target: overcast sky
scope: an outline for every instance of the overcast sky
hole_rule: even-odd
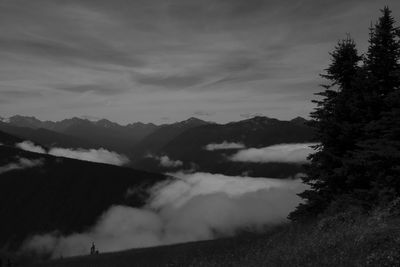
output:
[[[333,1],[311,0],[293,1],[269,0],[35,0],[0,0],[0,116],[9,116],[17,114],[32,115],[42,119],[58,120],[74,116],[88,116],[105,118],[122,123],[137,121],[163,123],[181,120],[194,116],[207,120],[222,122],[237,120],[257,114],[284,119],[307,115],[314,107],[310,102],[314,93],[320,90],[318,74],[329,64],[329,53],[339,39],[351,33],[362,51],[366,49],[369,23],[378,19],[380,9],[386,4],[390,6],[396,19],[400,21],[400,1],[358,0],[337,0]]]

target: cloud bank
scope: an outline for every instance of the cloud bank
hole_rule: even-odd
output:
[[[220,150],[237,149],[241,149],[245,148],[244,144],[240,143],[228,142],[225,141],[221,143],[214,143],[208,144],[205,148],[206,150],[211,151]]]
[[[117,153],[113,151],[109,151],[103,148],[97,149],[81,149],[55,148],[51,148],[47,151],[43,148],[29,141],[26,141],[16,144],[16,147],[27,151],[44,154],[48,154],[53,156],[71,158],[80,160],[93,162],[110,164],[120,166],[128,163],[129,159],[125,156]]]
[[[229,236],[242,229],[261,229],[267,226],[285,221],[287,214],[298,205],[300,200],[296,194],[304,190],[305,186],[298,180],[281,180],[266,178],[232,177],[218,174],[200,173],[189,174],[177,173],[178,179],[160,183],[152,188],[150,198],[145,206],[141,208],[135,208],[123,206],[114,206],[104,213],[94,227],[87,232],[73,234],[69,236],[62,236],[56,233],[50,233],[45,235],[35,236],[26,242],[23,249],[41,252],[50,252],[55,257],[88,254],[91,241],[95,242],[101,252],[107,252],[139,247],[144,247],[210,239],[220,236]]]
[[[81,160],[101,163],[105,163],[120,166],[125,164],[129,162],[128,158],[125,156],[112,151],[109,151],[103,148],[97,149],[75,149],[55,148],[51,148],[48,153],[51,155],[55,156],[71,158]]]
[[[261,163],[274,162],[297,163],[307,163],[307,158],[310,154],[315,152],[311,146],[317,145],[317,143],[302,143],[298,144],[282,144],[270,146],[262,148],[251,148],[240,151],[232,156],[229,160],[240,162],[250,162]]]
[[[18,161],[16,162],[7,164],[3,166],[0,166],[0,174],[10,171],[14,170],[18,170],[35,167],[40,166],[42,166],[44,163],[43,159],[36,159],[18,158]]]
[[[43,154],[47,154],[46,150],[41,147],[34,144],[33,142],[29,141],[25,141],[20,143],[15,144],[16,147],[23,150],[31,152]]]
[[[179,160],[173,160],[168,157],[166,155],[159,158],[160,161],[160,165],[164,167],[179,167],[183,165],[183,162]]]
[[[158,161],[159,161],[159,165],[166,168],[175,168],[183,166],[183,162],[180,160],[174,160],[170,158],[170,157],[166,155],[161,156],[151,155],[153,154],[149,154],[145,157],[150,158],[152,158]]]

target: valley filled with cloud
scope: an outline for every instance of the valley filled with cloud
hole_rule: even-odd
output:
[[[135,208],[127,206],[114,206],[104,212],[96,224],[88,231],[65,236],[58,233],[51,233],[33,236],[24,243],[23,250],[51,253],[53,257],[83,255],[88,252],[88,244],[94,241],[102,252],[108,252],[134,248],[164,245],[178,243],[211,239],[230,236],[244,230],[259,231],[286,221],[287,214],[302,201],[296,194],[307,188],[299,178],[295,179],[291,178],[283,180],[267,178],[234,177],[217,174],[203,173],[175,173],[173,179],[159,183],[150,189],[151,194],[145,206],[141,208]]]

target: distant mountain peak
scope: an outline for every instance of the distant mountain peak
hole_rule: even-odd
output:
[[[8,117],[8,122],[15,125],[23,127],[36,128],[40,128],[42,123],[43,122],[37,119],[38,118],[31,116],[15,115],[9,118]]]
[[[298,124],[303,124],[309,121],[304,118],[299,116],[291,120],[290,121],[290,122]]]
[[[151,123],[136,122],[132,123],[131,123],[126,126],[133,128],[136,127],[157,127],[157,125],[152,123]]]
[[[68,118],[61,121],[61,122],[64,121],[89,121],[88,119],[79,117],[71,117],[73,118]]]
[[[279,120],[274,118],[270,118],[265,116],[255,116],[255,117],[248,119],[247,119],[242,122],[257,124],[268,124],[278,122]]]
[[[184,126],[186,126],[185,127],[189,125],[191,126],[196,125],[194,126],[199,126],[203,125],[210,124],[210,122],[204,121],[200,119],[193,117],[191,117],[183,121],[177,122],[170,125]]]
[[[191,117],[181,122],[188,122],[186,123],[197,122],[204,122],[204,123],[206,122],[202,120],[195,117]]]
[[[272,120],[276,120],[275,118],[271,118],[266,116],[256,116],[250,119],[250,120],[265,121]]]
[[[64,122],[71,123],[80,123],[91,122],[90,120],[83,118],[77,117],[73,117],[71,118],[62,120],[62,121],[59,122],[62,123],[66,123]]]
[[[91,122],[96,122],[102,119],[102,118],[92,116],[84,115],[79,117],[79,118],[86,120],[93,121]]]
[[[12,120],[10,119],[15,120],[30,120],[39,121],[36,117],[32,116],[26,116],[17,114],[17,115],[12,116],[8,119]]]
[[[107,128],[114,127],[116,127],[121,126],[119,124],[112,122],[106,119],[101,119],[95,122],[93,122],[95,125]]]
[[[105,123],[114,123],[109,120],[103,118],[103,119],[96,120],[98,121],[96,122]]]

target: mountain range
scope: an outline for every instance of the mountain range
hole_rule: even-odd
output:
[[[160,166],[158,158],[162,156],[167,156],[172,160],[178,160],[182,162],[182,166],[178,166],[174,169],[194,169],[198,171],[214,173],[222,173],[228,175],[240,175],[244,174],[255,177],[266,177],[285,178],[296,174],[303,171],[302,166],[298,164],[270,162],[271,163],[251,163],[233,162],[226,159],[238,151],[238,149],[223,149],[211,151],[206,149],[207,145],[212,144],[230,143],[239,144],[244,148],[261,148],[277,144],[290,143],[305,143],[314,141],[314,131],[306,124],[306,120],[302,118],[297,118],[290,121],[284,121],[263,117],[255,117],[247,120],[225,124],[204,124],[197,127],[193,127],[184,131],[164,145],[157,148],[148,146],[147,153],[153,155],[153,157],[149,157],[142,154],[141,159],[134,162],[133,166],[137,168],[162,172],[171,171],[171,166]],[[146,142],[151,143],[154,135],[162,136],[163,132],[161,129],[146,138]]]
[[[292,120],[286,121],[260,116],[236,122],[220,124],[204,121],[197,118],[191,118],[177,123],[157,125],[139,122],[123,125],[104,119],[94,121],[83,118],[72,118],[56,122],[48,121],[42,121],[34,117],[16,115],[0,121],[0,130],[22,139],[29,140],[46,147],[54,147],[94,149],[103,148],[126,155],[130,160],[129,167],[155,172],[171,172],[182,169],[190,169],[203,172],[220,173],[228,175],[240,175],[244,173],[254,177],[258,176],[282,178],[294,175],[302,171],[302,166],[297,164],[283,163],[266,163],[262,164],[234,162],[227,160],[238,149],[220,150],[211,151],[204,148],[210,144],[217,144],[226,142],[240,144],[245,148],[260,148],[276,144],[289,143],[302,143],[314,141],[314,131],[306,124],[307,120],[299,117]],[[166,166],[160,162],[161,157],[172,162]]]
[[[11,133],[30,140],[35,141],[44,145],[76,148],[80,147],[85,148],[95,148],[102,147],[121,152],[125,152],[143,138],[159,127],[153,124],[134,123],[123,126],[105,119],[94,121],[76,117],[55,122],[49,121],[41,121],[34,117],[16,115],[7,119],[3,119],[0,123],[0,130]]]

